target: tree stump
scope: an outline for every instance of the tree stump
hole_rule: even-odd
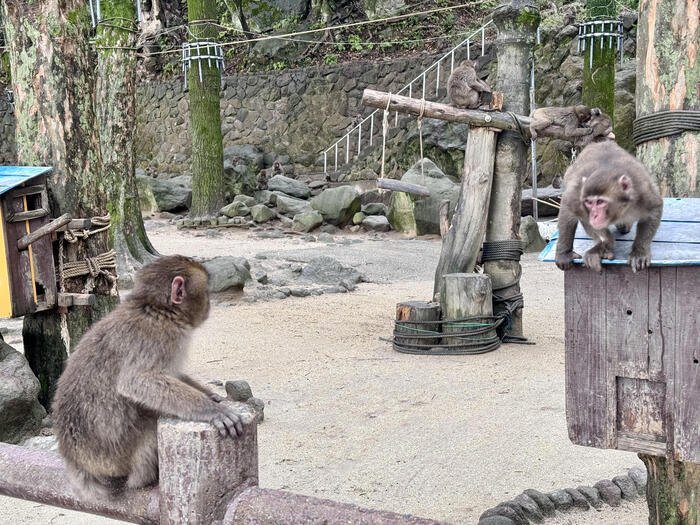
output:
[[[444,323],[442,327],[443,334],[461,333],[464,337],[448,336],[442,338],[442,345],[474,347],[489,346],[489,340],[498,345],[495,329],[488,329],[482,325],[492,319],[479,319],[480,317],[489,318],[493,315],[491,277],[485,274],[469,273],[455,273],[445,275],[442,280],[440,295],[440,303],[443,321],[460,320],[471,317],[475,317],[474,321],[466,321],[454,324]]]
[[[400,347],[412,350],[426,350],[430,347],[421,345],[436,345],[440,343],[441,337],[428,338],[423,336],[429,335],[427,331],[440,332],[440,305],[432,302],[418,301],[396,303],[396,323],[394,333],[394,348]],[[434,321],[434,323],[427,323],[427,321]],[[403,336],[398,334],[408,334]]]

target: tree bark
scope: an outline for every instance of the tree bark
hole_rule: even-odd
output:
[[[664,110],[700,109],[700,62],[698,55],[700,5],[698,0],[683,2],[644,0],[640,2],[638,20],[636,110],[637,118]],[[648,476],[647,495],[650,525],[698,525],[700,521],[700,465],[675,461],[662,457],[640,455],[647,468]],[[670,197],[699,197],[698,176],[700,169],[700,133],[687,131],[682,133],[642,143],[637,146],[637,156],[657,182],[663,195]]]
[[[498,58],[496,89],[504,93],[504,111],[511,111],[521,115],[529,114],[530,59],[539,23],[539,14],[532,4],[519,0],[513,0],[498,7],[494,14],[494,21],[499,31],[497,42]],[[500,134],[498,138],[493,184],[488,214],[488,222],[486,232],[486,242],[490,242],[519,239],[521,208],[522,180],[525,178],[528,166],[527,147],[518,132],[507,131]],[[498,260],[484,262],[484,272],[491,276],[493,291],[503,298],[518,296],[521,292],[519,282],[511,286],[505,286],[515,281],[521,273],[520,262],[511,260]],[[522,309],[518,309],[513,315],[509,335],[522,336]],[[494,308],[495,315],[505,310],[505,305],[495,301]]]
[[[678,2],[655,0],[642,0],[639,7],[637,50],[636,118],[666,110],[700,110],[700,59],[698,55],[700,5],[698,0]],[[637,146],[637,156],[648,169],[658,183],[663,196],[674,197],[700,197],[698,182],[700,168],[700,133],[695,130],[643,143]]]
[[[590,107],[598,107],[612,118],[614,117],[615,76],[615,51],[617,44],[617,39],[613,39],[611,45],[609,37],[603,37],[603,45],[601,49],[600,37],[593,40],[586,39],[586,49],[583,53],[584,59],[584,72],[582,92],[582,103]],[[607,0],[587,0],[586,5],[587,20],[602,19],[614,19],[617,15],[616,3]],[[592,41],[592,59],[589,45]],[[609,23],[604,28],[609,29]]]
[[[190,106],[190,116],[192,140],[192,202],[189,214],[194,217],[204,217],[215,216],[225,202],[225,190],[223,166],[223,148],[220,115],[220,74],[214,61],[202,60],[192,60],[188,75]],[[188,15],[190,22],[189,29],[195,40],[214,42],[217,36],[217,27],[202,21],[216,19],[218,15],[215,0],[188,0]],[[193,49],[191,54],[195,56],[197,50]]]
[[[54,170],[47,180],[52,216],[68,213],[75,218],[99,216],[107,214],[107,188],[103,178],[94,102],[94,58],[89,49],[91,24],[87,4],[82,0],[65,0],[60,3],[47,0],[4,0],[3,5],[6,36],[10,55],[15,103],[17,155],[20,164],[53,166]],[[89,326],[116,305],[117,298],[110,295],[111,285],[101,276],[97,276],[94,292],[98,295],[95,307],[75,307],[62,314],[55,310],[25,316],[23,330],[25,354],[41,385],[40,402],[48,406],[67,354]],[[92,236],[89,240],[66,245],[65,259],[70,262],[107,252],[112,247],[107,232]],[[85,283],[84,279],[78,278],[66,281],[66,291],[78,291]]]
[[[130,0],[101,0],[102,17],[110,22],[98,26],[96,43],[98,55],[98,63],[96,84],[97,98],[100,102],[97,106],[103,169],[103,176],[107,184],[109,202],[108,206],[111,216],[111,236],[117,256],[117,267],[121,287],[132,285],[134,272],[157,255],[146,234],[141,213],[135,180],[134,150],[136,63],[136,27],[134,2]]]

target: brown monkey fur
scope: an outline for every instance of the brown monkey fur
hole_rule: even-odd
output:
[[[267,172],[263,169],[258,173],[257,188],[259,190],[266,190],[268,187],[268,181]]]
[[[280,161],[274,161],[272,170],[273,172],[273,176],[280,175],[284,176],[285,175],[285,171],[284,170],[279,162]]]
[[[203,266],[191,259],[180,256],[167,256],[143,267],[136,276],[133,292],[112,312],[96,324],[85,334],[68,360],[67,366],[59,380],[53,404],[53,415],[59,451],[64,458],[71,483],[82,497],[107,497],[125,481],[128,488],[138,488],[157,482],[158,466],[156,425],[159,414],[170,415],[183,419],[213,423],[222,435],[236,436],[242,433],[241,419],[231,408],[219,403],[223,399],[180,371],[191,332],[207,318],[209,313],[208,274]]]
[[[475,62],[466,60],[461,62],[458,67],[454,69],[449,78],[447,83],[448,95],[453,106],[461,108],[469,108],[473,109],[477,108],[481,105],[490,102],[491,89],[489,85],[478,77],[475,68]]]
[[[591,118],[591,109],[584,105],[576,105],[578,106],[560,107],[544,107],[535,109],[531,114],[530,132],[533,140],[541,136],[552,137],[567,140],[571,140],[578,137],[591,134],[592,130],[582,125]]]
[[[573,145],[577,147],[582,148],[595,141],[615,138],[612,132],[613,124],[611,117],[597,108],[592,108],[590,118],[583,123],[583,127],[591,129],[591,133],[574,138]]]
[[[586,266],[597,272],[601,272],[601,259],[612,258],[615,240],[608,226],[614,224],[621,233],[628,233],[633,223],[637,220],[637,230],[628,261],[634,272],[648,267],[650,263],[650,245],[661,221],[663,202],[657,187],[645,167],[635,158],[611,140],[589,144],[569,168],[564,177],[565,190],[561,203],[559,215],[559,234],[555,260],[558,267],[563,270],[571,269],[573,259],[581,257],[573,251],[574,234],[579,221],[596,244],[584,254],[583,259]]]

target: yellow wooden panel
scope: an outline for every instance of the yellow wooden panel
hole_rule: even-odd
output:
[[[5,221],[2,213],[0,213],[0,317],[4,318],[8,318],[12,317],[12,308],[10,278],[8,264],[8,258],[5,234]]]

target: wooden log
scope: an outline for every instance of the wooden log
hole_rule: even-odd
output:
[[[450,226],[449,218],[448,217],[450,200],[443,200],[440,205],[439,212],[439,216],[440,234],[443,239],[449,230]]]
[[[39,208],[37,209],[13,213],[6,215],[7,222],[19,222],[44,217],[49,214],[48,210],[44,208]]]
[[[57,230],[71,221],[71,217],[68,213],[61,216],[20,238],[17,242],[17,247],[19,251],[27,249],[29,245],[35,242],[45,236]]]
[[[57,229],[57,231],[77,230],[84,229],[90,229],[92,225],[91,219],[72,219],[69,223]]]
[[[82,306],[94,306],[96,303],[96,298],[95,294],[67,293],[57,293],[57,306],[61,307]]]
[[[443,334],[449,334],[460,333],[465,334],[463,338],[453,337],[443,337],[442,345],[465,345],[481,343],[488,344],[488,339],[492,339],[492,343],[498,344],[495,329],[485,330],[480,324],[492,321],[488,319],[477,319],[483,317],[489,318],[493,314],[491,280],[487,274],[467,273],[456,273],[448,274],[443,277],[440,295],[441,300],[440,304],[443,321],[462,320],[473,316],[478,318],[470,322],[459,322],[454,324],[444,323],[442,327]]]
[[[448,121],[465,123],[475,127],[489,127],[504,130],[518,131],[519,127],[508,113],[457,108],[450,105],[425,101],[424,117]],[[392,94],[389,109],[391,113],[396,111],[420,116],[421,108],[421,100]],[[389,100],[389,93],[368,89],[364,89],[362,103],[367,106],[385,109]],[[529,129],[530,118],[522,115],[518,115],[525,134],[529,139],[530,135]]]
[[[432,346],[440,343],[440,337],[429,338],[420,336],[428,335],[426,331],[440,332],[440,305],[432,302],[416,301],[409,301],[396,304],[396,322],[394,334],[394,345],[399,345],[418,350],[422,348],[416,348],[416,345],[428,345]],[[436,321],[432,324],[423,323],[426,321]],[[407,336],[398,336],[405,333]],[[428,349],[428,346],[422,349]]]
[[[381,178],[377,180],[377,188],[393,191],[398,191],[420,196],[429,196],[430,192],[426,187],[419,185],[404,182],[395,179]]]
[[[451,222],[451,227],[442,242],[442,248],[434,279],[434,296],[436,301],[443,275],[451,273],[473,272],[486,229],[487,216],[493,175],[496,144],[498,131],[491,128],[472,128],[469,132],[465,153],[465,163],[459,200]]]
[[[254,416],[247,412],[243,435],[234,439],[221,437],[215,427],[207,423],[181,421],[173,418],[160,417],[158,425],[158,449],[160,505],[160,525],[208,525],[224,516],[226,506],[232,498],[247,488],[258,483],[258,463],[257,426],[253,421]],[[235,408],[239,409],[240,403],[232,403]],[[231,403],[225,399],[222,403]]]

